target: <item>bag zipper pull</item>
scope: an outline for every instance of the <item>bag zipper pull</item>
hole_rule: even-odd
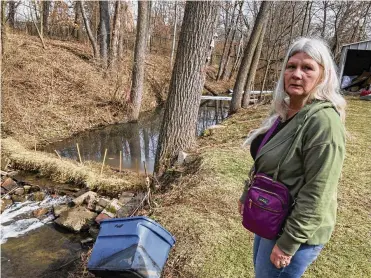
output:
[[[252,201],[253,200],[249,199],[249,206],[250,210],[252,206]]]

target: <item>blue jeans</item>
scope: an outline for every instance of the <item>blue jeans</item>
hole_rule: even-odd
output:
[[[309,265],[316,259],[323,247],[323,245],[312,245],[302,244],[298,250],[292,258],[290,264],[286,267],[278,269],[270,260],[270,256],[273,248],[276,243],[276,240],[269,240],[256,235],[255,236],[253,250],[253,260],[256,278],[297,278],[301,277]]]

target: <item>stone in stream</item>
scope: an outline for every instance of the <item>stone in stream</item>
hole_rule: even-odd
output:
[[[102,212],[103,213],[107,215],[112,218],[114,218],[119,210],[123,207],[122,203],[118,202],[120,201],[116,199],[113,199],[110,203]]]
[[[6,178],[4,182],[0,185],[8,192],[15,188],[16,186],[17,188],[17,184],[12,178],[8,177],[9,178]]]
[[[72,231],[77,232],[88,229],[89,228],[89,224],[93,221],[97,215],[97,214],[88,210],[85,207],[79,206],[68,210],[61,213],[58,219],[55,220],[55,223]]]
[[[31,190],[31,186],[30,185],[26,185],[22,188],[24,188],[26,194],[28,194],[30,191]]]
[[[11,195],[11,198],[13,202],[24,202],[26,201],[26,197],[23,195]]]
[[[46,215],[49,211],[49,208],[40,208],[32,212],[33,216],[39,219]]]
[[[100,213],[95,219],[95,222],[99,224],[100,224],[101,221],[106,219],[110,219],[113,218],[104,213]]]
[[[98,236],[99,232],[99,228],[94,226],[91,226],[89,229],[89,233],[95,240]]]
[[[36,201],[40,201],[44,200],[44,199],[46,195],[46,193],[42,191],[37,191],[39,192],[35,192],[33,196],[33,199]]]
[[[110,200],[109,200],[105,198],[99,198],[98,203],[98,205],[104,208],[110,203]]]
[[[25,191],[24,188],[20,187],[20,188],[15,189],[14,194],[17,195],[24,195]]]
[[[13,201],[10,199],[2,199],[0,200],[1,204],[1,213],[9,206],[13,204]]]
[[[80,196],[74,199],[73,198],[73,203],[77,206],[84,204],[84,203],[89,205],[89,203],[91,207],[92,205],[92,204],[96,202],[97,197],[97,193],[96,193],[92,191],[88,191]]]
[[[69,210],[69,206],[66,204],[63,204],[59,205],[55,205],[53,206],[53,210],[55,217],[61,216],[60,215],[61,213],[65,211]]]

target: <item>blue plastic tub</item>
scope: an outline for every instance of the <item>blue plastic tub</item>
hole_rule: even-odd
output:
[[[100,277],[129,277],[156,278],[160,277],[163,266],[164,266],[171,248],[175,243],[174,237],[158,223],[146,217],[132,217],[128,218],[118,218],[105,220],[100,223],[100,231],[94,245],[90,259],[87,266],[89,271]]]

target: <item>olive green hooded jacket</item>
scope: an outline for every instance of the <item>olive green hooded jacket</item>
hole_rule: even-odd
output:
[[[272,138],[269,142],[265,144],[257,155],[255,162],[255,171],[264,173],[272,177],[281,158],[287,153],[286,157],[279,167],[278,181],[286,185],[292,197],[296,199],[296,203],[284,226],[283,234],[277,240],[278,247],[288,255],[294,255],[300,246],[305,243],[311,245],[324,244],[328,242],[335,226],[337,205],[337,188],[345,155],[345,129],[336,110],[331,103],[324,101],[314,101],[302,108],[290,122]],[[247,184],[240,200],[244,204],[248,187]]]

